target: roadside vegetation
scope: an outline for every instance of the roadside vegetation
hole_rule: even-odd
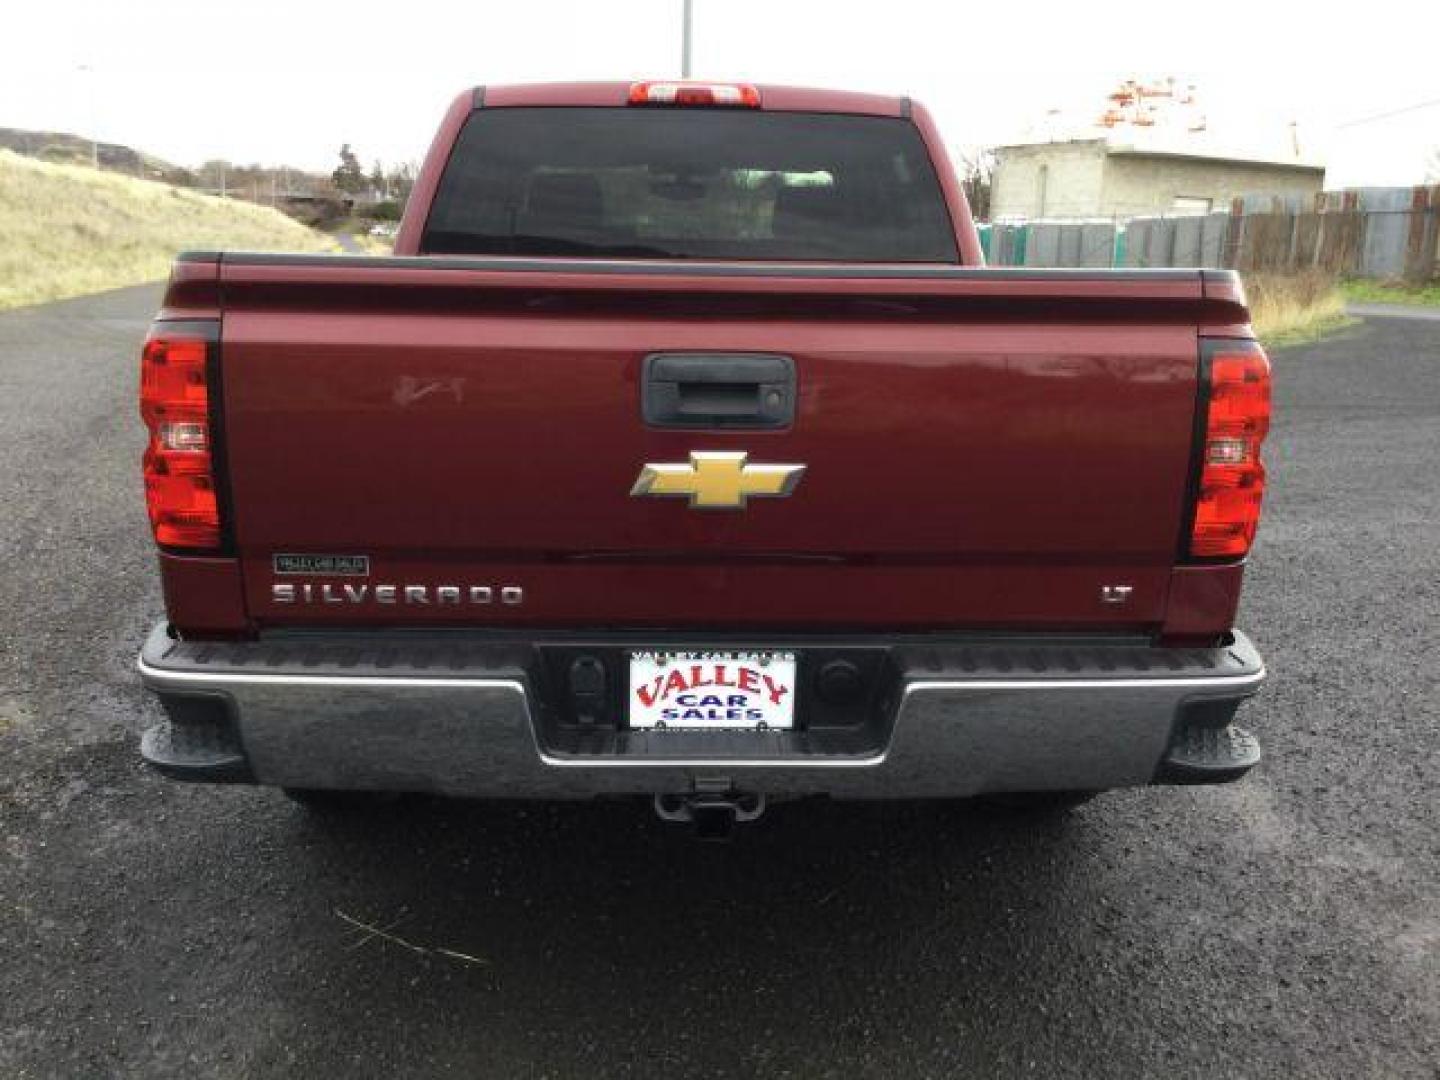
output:
[[[1357,302],[1374,303],[1392,303],[1412,305],[1440,306],[1440,280],[1424,284],[1412,284],[1396,281],[1379,281],[1364,279],[1349,279],[1340,286],[1346,299]]]
[[[357,242],[365,255],[388,256],[393,254],[394,240],[392,236],[378,236],[364,233],[357,236]]]
[[[225,248],[296,251],[339,251],[336,241],[270,208],[80,166],[48,163],[0,149],[0,310],[162,279],[177,251],[189,248]]]
[[[1256,333],[1267,346],[1287,345],[1312,341],[1354,322],[1345,312],[1346,296],[1333,276],[1317,272],[1284,275],[1264,274],[1244,274],[1244,283]]]

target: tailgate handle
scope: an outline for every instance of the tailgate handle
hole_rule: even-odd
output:
[[[642,379],[642,406],[645,423],[656,428],[710,428],[777,429],[792,425],[797,397],[795,363],[792,357],[768,354],[656,353],[645,357]]]

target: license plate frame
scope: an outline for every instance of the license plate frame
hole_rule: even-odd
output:
[[[790,731],[796,727],[799,657],[792,649],[636,649],[626,655],[627,683],[626,720],[630,729],[637,731],[706,731],[743,732]]]

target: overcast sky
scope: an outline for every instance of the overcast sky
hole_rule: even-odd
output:
[[[1020,141],[1043,129],[1052,108],[1067,118],[1099,113],[1107,89],[1122,78],[1174,75],[1197,84],[1216,144],[1272,154],[1287,152],[1295,122],[1303,155],[1330,165],[1329,186],[1419,182],[1440,140],[1440,3],[1376,0],[1327,13],[1325,5],[1211,0],[1202,4],[885,0],[696,0],[695,75],[909,94],[929,104],[952,148]],[[418,159],[448,99],[470,84],[564,79],[666,77],[678,74],[681,0],[532,0],[459,4],[419,0],[328,2],[116,0],[11,0],[0,20],[0,126],[83,131],[192,165],[211,157],[329,169],[341,140],[353,143],[365,162]],[[1402,108],[1398,116],[1353,123]]]

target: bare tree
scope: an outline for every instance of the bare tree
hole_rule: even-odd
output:
[[[406,162],[391,168],[387,175],[387,184],[391,197],[403,203],[408,197],[413,186],[418,169],[414,162]]]
[[[992,181],[995,165],[995,155],[988,149],[978,148],[973,150],[962,150],[959,155],[959,169],[961,184],[972,213],[977,220],[986,221],[990,217]]]

